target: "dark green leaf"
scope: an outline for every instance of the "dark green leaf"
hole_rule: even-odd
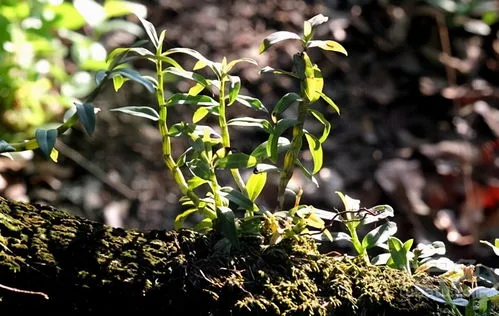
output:
[[[118,108],[110,109],[110,111],[120,112],[135,116],[140,117],[146,118],[150,120],[156,121],[159,119],[159,115],[156,110],[150,107],[144,106],[129,106],[125,107],[122,107]]]
[[[313,168],[312,174],[316,174],[322,167],[323,161],[323,151],[321,143],[315,136],[305,131],[304,134],[306,138],[308,144],[309,150],[312,156],[313,162],[314,167]]]
[[[304,100],[296,93],[292,92],[286,94],[278,101],[271,114],[271,116],[274,122],[276,122],[278,118],[278,116],[282,113],[291,105],[296,102],[300,102]]]
[[[58,133],[57,129],[51,129],[47,130],[43,129],[36,129],[35,134],[35,138],[38,144],[40,149],[42,152],[47,158],[50,157],[51,152],[55,145]]]
[[[93,105],[89,103],[79,104],[81,103],[75,103],[77,113],[79,120],[84,127],[88,134],[90,135],[94,132],[95,128],[95,111]]]
[[[107,74],[107,72],[103,70],[101,70],[97,72],[95,76],[96,84],[99,85],[100,85],[105,78],[106,78]]]
[[[0,140],[0,153],[10,152],[14,152],[15,150],[15,148],[13,147],[8,143],[4,140]]]
[[[248,180],[246,185],[246,189],[248,193],[248,196],[251,201],[255,201],[262,191],[265,185],[267,178],[267,173],[263,172],[259,172],[261,173],[255,173],[251,174]]]
[[[217,214],[217,218],[214,224],[214,229],[228,239],[233,247],[238,248],[239,246],[239,239],[238,239],[234,213],[230,208],[221,206],[216,209]]]
[[[260,54],[275,44],[281,41],[288,40],[301,40],[301,38],[298,34],[286,31],[280,31],[273,33],[266,37],[261,44],[259,50]]]
[[[237,76],[229,76],[229,101],[227,105],[231,105],[236,99],[239,94],[239,93],[241,86],[241,81],[239,77]]]
[[[210,180],[213,174],[209,164],[205,159],[197,158],[195,158],[185,163],[193,175],[205,180]]]
[[[210,97],[205,95],[197,95],[193,96],[186,93],[177,93],[175,94],[174,94],[168,99],[167,104],[169,106],[180,104],[194,105],[205,106],[217,106],[219,105],[217,101],[216,101]]]
[[[175,67],[169,67],[163,72],[167,73],[186,79],[192,80],[198,83],[204,87],[206,87],[210,85],[209,81],[201,75],[193,72],[180,69],[179,69]]]
[[[257,110],[268,112],[268,111],[262,103],[261,101],[255,98],[248,96],[242,95],[238,95],[236,99],[238,102],[247,107]]]
[[[235,154],[230,154],[216,161],[216,167],[224,169],[230,169],[249,168],[253,167],[257,164],[257,160],[255,157],[242,153],[233,153]]]
[[[263,161],[265,159],[269,158],[269,156],[267,153],[267,147],[268,141],[265,141],[256,147],[250,155],[256,157],[259,161]],[[289,149],[290,143],[289,139],[288,139],[284,137],[280,137],[278,138],[277,147],[277,153],[278,155],[288,150]]]
[[[155,89],[152,82],[144,77],[138,72],[135,70],[127,68],[119,68],[121,69],[116,69],[112,71],[109,75],[112,79],[113,78],[118,75],[120,75],[136,82],[144,86],[150,93],[154,93]]]
[[[324,129],[322,134],[320,138],[319,137],[319,141],[321,144],[325,142],[326,141],[331,129],[331,124],[326,119],[322,113],[318,111],[313,109],[309,109],[310,113],[322,124],[324,125]]]
[[[277,123],[274,128],[273,132],[269,135],[269,139],[267,145],[267,152],[268,158],[269,156],[273,162],[277,159],[277,149],[278,141],[281,135],[289,128],[297,124],[299,122],[298,121],[291,119],[282,119],[277,122]]]
[[[245,210],[253,211],[256,207],[252,200],[251,200],[243,194],[240,192],[230,187],[225,187],[221,189],[220,193],[221,195],[237,205],[241,208]]]
[[[142,24],[151,42],[154,46],[154,47],[158,48],[159,44],[159,40],[154,25],[148,21],[138,16],[137,16]]]
[[[372,230],[364,236],[362,242],[362,246],[366,249],[371,248],[387,241],[389,237],[395,234],[397,230],[397,225],[393,222],[387,222],[382,225]]]

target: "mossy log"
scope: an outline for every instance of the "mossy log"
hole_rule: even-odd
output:
[[[69,214],[48,206],[24,204],[0,198],[0,311],[45,313],[62,312],[80,313],[107,312],[140,312],[143,316],[148,312],[167,312],[171,315],[403,315],[442,315],[448,312],[445,306],[427,299],[413,288],[413,284],[432,282],[428,277],[415,278],[394,269],[366,265],[351,259],[327,256],[319,253],[314,242],[306,238],[299,238],[270,247],[264,247],[259,239],[249,238],[242,241],[242,247],[228,255],[214,246],[219,239],[213,234],[199,234],[189,230],[141,232],[114,228]]]

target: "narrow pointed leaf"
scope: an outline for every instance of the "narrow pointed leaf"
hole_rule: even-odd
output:
[[[162,30],[158,39],[158,45],[157,49],[158,55],[162,52],[163,43],[166,37],[166,30]]]
[[[311,24],[312,28],[314,28],[322,24],[327,22],[329,18],[321,14],[319,14],[313,17],[308,20],[307,21]]]
[[[159,117],[159,116],[158,112],[154,109],[150,107],[144,106],[126,106],[128,107],[123,107],[110,109],[110,111],[116,112],[120,112],[134,116],[146,118],[153,121],[158,121]]]
[[[197,82],[196,84],[189,89],[188,94],[192,96],[196,96],[197,95],[205,89],[205,87],[204,85]]]
[[[261,101],[256,98],[244,95],[238,95],[236,99],[238,102],[247,107],[257,110],[265,112],[269,112],[268,111],[262,103]]]
[[[245,210],[250,210],[250,211],[254,210],[255,206],[255,205],[252,200],[251,200],[243,194],[240,192],[230,187],[225,187],[221,189],[220,193],[221,195],[237,205],[241,208]]]
[[[250,168],[255,166],[257,164],[257,160],[255,157],[242,153],[233,153],[235,154],[230,154],[216,161],[216,168],[229,169]]]
[[[205,95],[199,95],[193,96],[186,93],[177,93],[173,95],[168,99],[167,104],[169,106],[180,104],[192,105],[205,106],[217,106],[219,105],[217,101],[216,101],[210,97]]]
[[[279,168],[274,165],[260,163],[256,165],[254,170],[253,172],[257,174],[262,173],[266,173],[274,171],[279,171]]]
[[[324,129],[322,134],[320,138],[319,137],[319,141],[321,144],[325,142],[330,133],[331,128],[331,124],[326,119],[322,113],[318,111],[313,109],[309,109],[310,113],[323,125],[324,125]]]
[[[312,23],[309,21],[304,21],[304,30],[303,32],[305,41],[308,41],[312,36],[313,29],[312,27]]]
[[[319,187],[319,184],[317,180],[310,171],[305,168],[301,162],[297,159],[295,162],[295,165],[299,167],[299,168],[307,178],[311,180],[316,186],[317,187]]]
[[[285,95],[278,101],[273,110],[271,114],[271,116],[274,122],[276,122],[278,118],[278,116],[282,113],[290,106],[296,102],[300,102],[303,101],[303,100],[299,94],[293,92],[285,94]]]
[[[13,152],[15,151],[15,148],[13,147],[8,143],[4,140],[0,140],[0,153]]]
[[[193,115],[192,119],[193,123],[197,123],[200,121],[209,114],[215,114],[213,115],[219,116],[219,108],[218,104],[213,106],[206,106],[208,107],[202,106],[198,108],[197,108]]]
[[[146,88],[150,93],[154,93],[155,89],[152,82],[144,77],[137,71],[132,69],[126,68],[122,68],[114,70],[108,75],[113,78],[118,75],[120,75],[136,82],[140,84]]]
[[[323,161],[323,151],[321,143],[315,136],[305,131],[305,135],[312,158],[314,167],[313,168],[312,174],[316,174],[322,167]]]
[[[194,81],[204,86],[205,87],[209,86],[209,84],[208,80],[201,75],[193,72],[180,69],[179,69],[175,67],[169,67],[163,72],[168,73],[185,79],[189,79]]]
[[[231,105],[236,99],[239,94],[239,93],[241,86],[241,81],[239,77],[237,76],[229,76],[229,101],[227,105]]]
[[[270,157],[268,153],[267,152],[269,140],[264,142],[260,144],[255,148],[251,154],[251,156],[253,156],[257,158],[257,160],[262,161]],[[289,150],[290,144],[290,140],[284,137],[279,137],[277,141],[277,154],[280,154],[288,150]]]
[[[154,47],[158,48],[159,44],[159,40],[154,25],[148,21],[138,16],[137,16],[142,24],[151,42],[154,46]]]
[[[240,58],[242,59],[237,59],[230,62],[226,65],[225,73],[229,73],[232,69],[233,67],[239,63],[245,62],[250,63],[254,65],[258,66],[258,64],[254,59],[248,58]]]
[[[261,173],[253,173],[249,178],[246,185],[246,189],[248,193],[248,196],[251,201],[255,201],[262,191],[265,185],[267,178],[267,173],[263,172],[259,172]]]
[[[238,239],[234,213],[230,208],[221,206],[216,209],[217,214],[217,218],[214,225],[215,230],[221,234],[229,240],[230,244],[236,248],[240,247],[239,246],[239,241]]]
[[[199,158],[195,158],[185,163],[193,175],[205,180],[210,180],[212,176],[212,172],[209,163],[204,159]]]
[[[286,31],[280,31],[273,33],[266,37],[261,44],[259,50],[260,54],[266,50],[270,47],[279,42],[286,40],[301,40],[301,38],[298,34]]]
[[[197,212],[199,210],[196,208],[193,208],[189,209],[176,216],[174,224],[175,229],[177,230],[183,227],[185,221],[188,216]]]
[[[41,151],[46,157],[50,157],[51,152],[55,145],[58,133],[57,129],[48,129],[50,130],[42,129],[36,129],[35,134],[35,138]]]
[[[90,135],[94,132],[95,128],[95,111],[93,105],[89,103],[79,104],[81,103],[77,103],[75,104],[77,112],[77,113],[79,120],[84,127],[88,134],[89,135]]]
[[[241,117],[239,118],[235,118],[228,121],[228,125],[231,126],[252,127],[257,127],[262,129],[268,132],[271,132],[271,126],[270,122],[265,119],[260,119],[249,117]]]
[[[280,136],[289,128],[297,124],[299,122],[298,121],[291,119],[282,119],[280,120],[279,120],[274,128],[274,129],[271,134],[270,132],[269,139],[267,145],[267,154],[271,159],[271,160],[275,162],[277,157],[277,147]]]
[[[348,54],[346,50],[342,45],[335,41],[329,40],[313,40],[308,43],[308,47],[310,48],[314,47],[318,47],[322,49],[322,50],[339,52],[347,56]]]
[[[340,110],[338,106],[334,103],[334,101],[322,92],[318,92],[319,94],[322,98],[325,101],[339,114],[340,114]]]
[[[113,76],[112,77],[114,90],[117,92],[118,92],[125,82],[129,80],[130,79],[125,78],[122,76],[118,74]]]
[[[266,66],[260,70],[260,73],[270,73],[282,75],[287,75],[295,78],[299,78],[298,77],[295,73],[286,71],[279,69],[275,69],[269,66]]]
[[[323,89],[324,83],[321,71],[317,65],[312,63],[309,57],[306,53],[302,53],[305,68],[304,71],[305,77],[302,83],[302,88],[309,102],[313,103],[319,99],[321,95]]]
[[[101,70],[97,72],[95,76],[95,80],[97,85],[100,85],[105,78],[106,78],[107,74],[107,72],[103,70]]]
[[[207,65],[204,61],[200,60],[198,60],[193,67],[193,69],[194,71],[202,69],[206,67]]]

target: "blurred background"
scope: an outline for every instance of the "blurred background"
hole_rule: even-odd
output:
[[[499,11],[498,1],[476,0],[355,0],[301,1],[294,0],[166,1],[24,0],[0,0],[0,140],[18,141],[32,136],[35,128],[57,124],[75,100],[83,100],[95,86],[95,71],[106,68],[105,58],[113,48],[126,46],[146,37],[134,13],[151,21],[159,30],[167,29],[166,47],[186,47],[195,49],[211,59],[250,57],[258,61],[260,67],[244,64],[237,69],[243,83],[243,93],[259,98],[269,110],[285,92],[300,90],[296,82],[284,77],[260,76],[259,67],[290,69],[292,55],[297,52],[296,44],[284,42],[260,56],[257,49],[265,36],[276,30],[301,31],[305,20],[320,13],[329,17],[329,21],[315,32],[318,39],[335,39],[347,49],[349,56],[313,51],[312,58],[322,69],[325,79],[325,91],[341,108],[341,116],[332,113],[325,104],[317,105],[334,125],[325,149],[324,169],[318,174],[319,189],[298,174],[293,177],[291,185],[305,189],[302,201],[324,209],[340,207],[334,191],[338,190],[360,200],[364,207],[390,203],[395,210],[399,239],[415,238],[417,242],[445,240],[451,259],[485,260],[492,266],[499,266],[490,258],[491,250],[478,244],[479,239],[493,240],[499,236]],[[63,136],[56,146],[60,153],[58,164],[44,160],[37,151],[15,154],[15,159],[0,158],[0,194],[9,199],[50,204],[79,215],[115,226],[140,229],[171,229],[173,220],[179,211],[179,192],[163,165],[159,134],[153,122],[107,111],[118,106],[155,104],[155,97],[138,84],[126,83],[126,88],[117,93],[110,86],[97,98],[95,105],[100,108],[95,134],[89,138],[80,126]],[[249,129],[233,129],[233,144],[239,151],[247,151],[264,140],[266,136]],[[187,91],[192,83],[168,77],[168,91]],[[262,205],[275,205],[275,185],[263,193]],[[152,72],[152,64],[138,62],[132,66],[146,74]],[[191,119],[190,108],[172,114],[174,119]],[[229,114],[257,115],[235,105],[230,108]],[[192,59],[179,59],[184,66],[192,65]],[[311,132],[321,126],[306,125]],[[311,159],[304,150],[303,159]]]

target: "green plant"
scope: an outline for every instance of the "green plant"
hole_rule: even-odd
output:
[[[99,41],[103,34],[114,29],[126,30],[140,36],[141,29],[133,23],[114,17],[141,11],[145,14],[145,7],[130,2],[117,0],[106,0],[102,6],[93,0],[80,0],[73,3],[58,1],[34,0],[23,1],[5,0],[0,3],[0,111],[1,116],[0,133],[1,137],[13,141],[18,141],[32,135],[35,128],[52,123],[76,100],[89,94],[95,86],[92,76],[95,71],[106,66],[106,50]]]

